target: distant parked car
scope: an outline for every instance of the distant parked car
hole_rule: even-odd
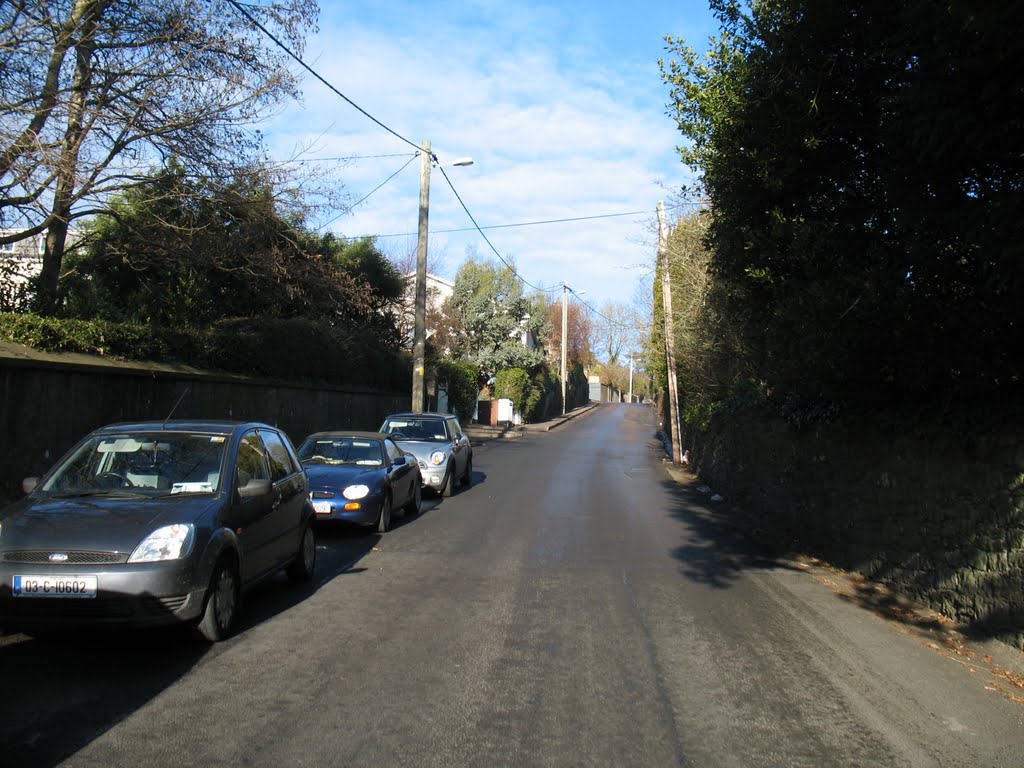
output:
[[[380,427],[380,432],[391,436],[402,449],[415,455],[418,461],[424,485],[446,497],[452,495],[456,481],[468,486],[472,483],[472,448],[469,438],[463,431],[456,416],[449,414],[429,413],[400,413],[387,416]]]
[[[318,520],[332,520],[355,524],[383,533],[391,528],[393,509],[402,508],[407,514],[418,515],[421,509],[422,487],[419,467],[414,456],[405,452],[392,440],[384,435],[370,432],[332,432],[317,433],[306,438],[299,447],[298,454],[310,481],[310,496]]]
[[[0,627],[30,628],[52,625],[149,625],[191,623],[207,641],[220,641],[234,630],[243,590],[284,567],[292,581],[308,581],[313,577],[316,555],[308,481],[290,442],[282,432],[265,424],[212,421],[160,421],[106,426],[87,435],[42,478],[28,478],[22,483],[28,495],[0,512]]]

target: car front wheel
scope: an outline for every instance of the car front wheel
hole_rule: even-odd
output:
[[[232,557],[225,557],[220,560],[215,568],[206,597],[203,613],[197,627],[198,634],[208,642],[214,643],[226,639],[233,631],[239,606],[240,589],[237,565]]]
[[[444,479],[441,494],[445,498],[453,496],[454,491],[455,480],[454,475],[454,469],[450,464],[449,466]]]
[[[378,533],[384,533],[391,529],[391,509],[392,505],[390,495],[385,495],[382,503],[380,515],[378,520],[377,529]]]

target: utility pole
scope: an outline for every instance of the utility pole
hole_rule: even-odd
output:
[[[681,462],[681,433],[678,409],[678,391],[672,309],[670,263],[667,241],[668,235],[663,202],[659,201],[657,206],[658,224],[658,255],[661,266],[662,280],[663,306],[665,318],[665,335],[667,371],[669,394],[668,414],[671,426],[672,448],[672,461],[677,464]]]
[[[413,358],[412,392],[411,411],[418,413],[423,411],[424,405],[425,352],[426,330],[426,280],[429,200],[429,187],[432,158],[431,143],[426,139],[421,148],[422,163],[421,167],[415,288]]]
[[[566,414],[566,401],[567,389],[566,385],[567,369],[567,329],[568,325],[567,318],[567,310],[568,288],[567,284],[563,281],[562,317],[561,338],[561,368],[562,414]]]
[[[629,357],[630,364],[629,387],[628,401],[631,405],[633,402],[633,383],[634,363],[633,354],[634,353],[630,352]]]

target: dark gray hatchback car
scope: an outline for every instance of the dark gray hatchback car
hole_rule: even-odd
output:
[[[234,628],[243,590],[284,567],[295,582],[312,579],[316,555],[308,480],[286,435],[267,424],[217,421],[170,421],[110,425],[92,432],[67,453],[44,477],[25,480],[26,497],[0,511],[0,628],[29,630],[53,625],[152,625],[188,623],[211,643],[227,637]]]

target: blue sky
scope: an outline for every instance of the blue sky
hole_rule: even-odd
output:
[[[308,40],[304,61],[361,108],[416,145],[427,139],[465,204],[496,250],[532,285],[560,291],[563,280],[598,309],[606,301],[643,302],[655,254],[655,208],[660,199],[668,201],[689,175],[674,149],[682,138],[665,112],[669,90],[661,83],[656,59],[665,55],[663,35],[682,37],[701,52],[717,29],[705,0],[636,4],[624,2],[562,2],[551,4],[498,0],[459,0],[437,3],[377,1],[339,3],[323,0],[318,33]],[[348,161],[340,172],[353,203],[372,191],[413,157],[414,148],[379,127],[310,76],[306,80],[303,103],[284,111],[267,129],[273,152],[281,158],[305,151],[307,157],[366,157]],[[397,256],[415,250],[420,163],[417,159],[348,214],[340,211],[328,228],[344,236],[378,235],[380,248]],[[432,270],[451,279],[472,249],[481,258],[495,255],[477,232],[444,232],[473,226],[437,168],[432,170],[430,190],[430,246]],[[510,227],[521,223],[634,212],[638,214],[556,224]],[[451,167],[447,164],[464,155],[475,159],[471,167]]]

